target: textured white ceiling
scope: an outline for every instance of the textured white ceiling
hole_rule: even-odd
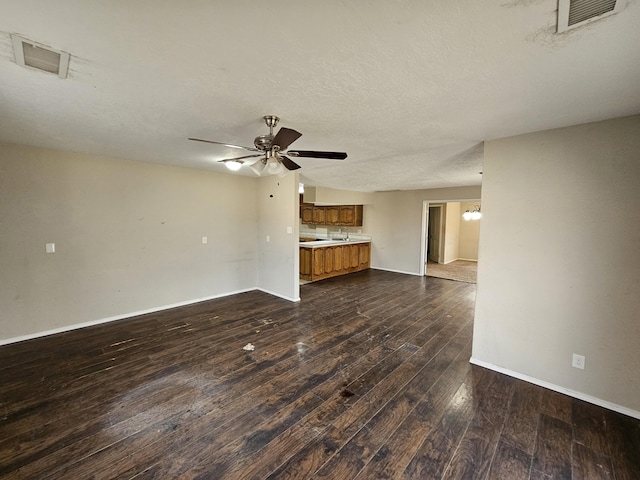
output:
[[[346,161],[296,159],[306,184],[365,191],[480,185],[484,140],[638,113],[640,109],[640,6],[632,0],[621,13],[560,35],[555,33],[557,0],[442,1],[234,0],[203,1],[0,0],[0,141],[228,172],[217,160],[243,154],[239,150],[187,141],[191,136],[250,146],[256,135],[268,133],[261,117],[267,113],[281,116],[280,124],[304,133],[292,148],[347,151]],[[65,80],[15,65],[9,34],[14,33],[71,53],[69,78]]]

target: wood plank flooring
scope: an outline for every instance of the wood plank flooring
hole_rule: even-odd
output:
[[[640,479],[640,421],[469,364],[475,285],[428,277],[423,278],[378,271],[366,271],[302,286],[300,303],[291,303],[260,292],[251,292],[16,344],[0,347],[0,478],[13,479],[391,479]],[[252,353],[242,349],[249,341],[256,346]]]

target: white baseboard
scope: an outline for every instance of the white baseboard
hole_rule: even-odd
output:
[[[478,260],[476,259],[457,258],[446,262],[442,263],[442,265],[447,265],[454,262],[459,261],[465,261],[476,262],[477,264]]]
[[[479,366],[525,381],[572,397],[634,418],[640,419],[640,412],[590,395],[563,387],[523,374],[471,357],[470,363]]]
[[[4,339],[0,339],[0,346],[19,342],[82,328],[124,319],[141,315],[193,304],[205,301],[257,290],[256,288],[250,288],[195,299],[161,306],[143,310],[112,316],[104,318],[81,323],[69,325],[53,329],[26,335]],[[271,292],[265,292],[274,295],[278,296]]]
[[[277,293],[261,288],[258,288],[254,289],[277,297],[293,302],[298,302],[300,301],[300,297],[295,298],[286,296],[281,294]]]
[[[392,269],[385,268],[379,267],[373,267],[372,265],[371,269],[386,271],[394,273],[404,274],[418,276],[423,276],[416,272],[410,272]]]

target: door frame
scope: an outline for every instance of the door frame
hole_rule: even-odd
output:
[[[467,198],[463,199],[445,199],[423,200],[422,213],[421,239],[420,252],[419,276],[425,276],[426,272],[426,264],[427,258],[426,259],[428,228],[429,206],[431,204],[443,204],[457,202],[480,202],[481,198],[471,199]],[[441,237],[441,247],[442,249],[443,240]],[[443,212],[447,210],[444,208]]]
[[[438,260],[442,258],[444,254],[444,244],[443,240],[445,235],[444,228],[444,221],[446,209],[445,204],[436,203],[430,202],[427,208],[427,222],[426,226],[425,251],[425,263],[428,263],[429,259],[429,243],[432,219],[430,213],[431,208],[437,208],[439,211],[439,224],[437,227],[438,244],[437,245],[438,249],[437,256]]]

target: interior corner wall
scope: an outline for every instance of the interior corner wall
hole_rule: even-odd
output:
[[[445,204],[444,211],[445,216],[444,239],[444,256],[443,263],[447,264],[458,259],[459,255],[460,223],[461,214],[460,213],[460,202],[450,202]]]
[[[473,346],[473,361],[540,381],[567,391],[640,415],[640,233],[640,223],[633,212],[640,203],[640,115],[490,141],[485,144],[479,267]],[[571,367],[573,353],[586,356],[585,370]]]
[[[478,200],[481,195],[481,187],[477,186],[403,191],[375,192],[373,196],[373,204],[365,206],[364,213],[364,220],[367,226],[367,233],[372,234],[372,267],[409,274],[420,275],[422,239],[423,201],[430,201],[434,202],[449,201]]]
[[[255,288],[258,276],[257,241],[258,212],[257,205],[257,180],[253,178],[16,145],[0,143],[0,342],[84,324]],[[45,254],[45,243],[55,243],[55,253]],[[201,243],[204,236],[208,237],[208,244]]]
[[[259,214],[258,237],[259,270],[258,286],[261,290],[292,301],[299,301],[299,213],[298,174],[289,174],[282,178],[273,175],[262,177],[258,180],[258,208]]]

